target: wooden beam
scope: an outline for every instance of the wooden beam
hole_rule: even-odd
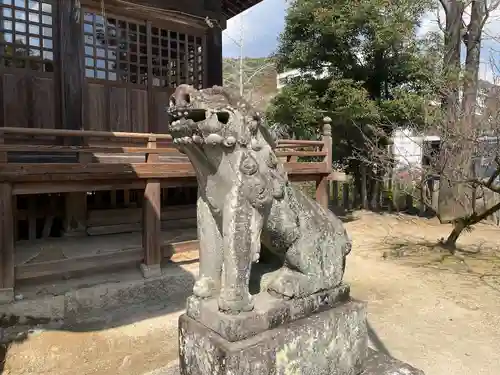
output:
[[[204,68],[205,74],[205,86],[210,87],[217,85],[221,86],[223,83],[223,77],[222,73],[223,69],[222,58],[222,32],[217,26],[212,28],[208,28],[207,33],[206,41],[205,64]]]
[[[4,303],[12,301],[14,293],[14,221],[13,204],[12,185],[3,183],[5,184],[0,184],[0,258],[1,262],[0,267],[0,303]]]
[[[172,136],[168,134],[135,133],[127,132],[96,131],[84,130],[51,129],[26,128],[6,127],[0,127],[0,134],[9,134],[35,136],[41,136],[80,137],[103,138],[115,139],[120,138],[142,139],[146,140],[153,136],[158,140],[170,141],[172,140]]]
[[[80,0],[58,0],[60,27],[60,37],[59,41],[60,49],[60,64],[62,113],[63,129],[83,130],[83,100],[84,78],[84,54],[82,19]]]

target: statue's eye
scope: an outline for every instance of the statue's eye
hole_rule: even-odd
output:
[[[258,169],[258,165],[256,160],[252,157],[249,155],[245,155],[241,163],[240,168],[241,172],[242,172],[247,175],[252,175],[256,173]]]

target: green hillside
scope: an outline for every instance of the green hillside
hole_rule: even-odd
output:
[[[276,81],[277,74],[276,69],[271,59],[267,58],[244,58],[243,63],[243,75],[245,84],[244,87],[244,96],[255,106],[261,110],[264,110],[268,103],[277,92]],[[223,74],[224,86],[239,90],[239,64],[240,62],[238,58],[223,58]]]

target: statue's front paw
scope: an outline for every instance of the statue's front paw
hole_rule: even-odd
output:
[[[254,304],[252,296],[248,292],[245,297],[241,298],[221,295],[218,302],[219,310],[226,313],[231,314],[237,314],[243,312],[248,312],[253,310]]]
[[[198,297],[201,298],[208,298],[212,297],[215,293],[216,289],[216,283],[212,278],[208,277],[201,277],[195,284],[193,290],[193,294]]]
[[[286,269],[282,269],[277,272],[275,276],[268,284],[267,289],[270,294],[280,296],[285,299],[300,298],[312,294],[316,292],[314,285],[308,277],[295,271],[293,271]]]

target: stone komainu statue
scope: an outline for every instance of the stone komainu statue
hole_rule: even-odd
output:
[[[250,265],[259,259],[261,244],[283,259],[283,267],[274,273],[268,285],[268,292],[288,298],[298,298],[338,286],[342,281],[345,265],[345,258],[351,248],[351,242],[340,220],[333,214],[292,186],[282,165],[274,153],[275,141],[262,123],[259,114],[242,98],[221,87],[197,90],[187,85],[180,85],[172,96],[168,111],[171,118],[169,130],[179,148],[190,160],[196,172],[199,188],[197,207],[198,235],[200,243],[200,277],[194,288],[194,295],[203,298],[219,296],[219,310],[233,314],[254,309],[249,290]]]

